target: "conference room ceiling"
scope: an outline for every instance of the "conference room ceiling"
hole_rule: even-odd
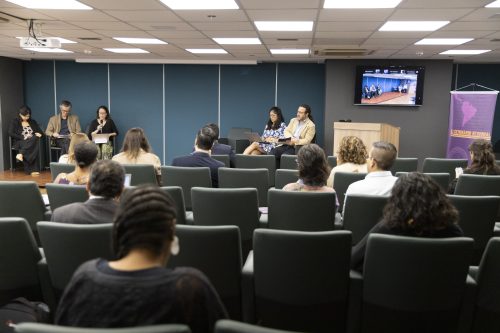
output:
[[[323,9],[324,0],[235,0],[240,9],[216,10],[172,10],[158,0],[80,0],[93,10],[68,10],[28,9],[4,0],[0,0],[0,56],[24,59],[74,59],[79,61],[182,62],[219,62],[268,61],[319,62],[328,59],[452,59],[456,62],[500,63],[500,8],[484,8],[494,0],[402,0],[395,9]],[[33,19],[39,36],[64,38],[77,43],[62,44],[61,48],[74,53],[42,53],[21,49],[17,37],[28,37],[28,19]],[[422,31],[395,32],[378,30],[388,21],[451,21],[434,32]],[[291,32],[259,31],[253,21],[313,21],[313,31]],[[472,38],[473,40],[461,45],[414,45],[423,38]],[[236,38],[251,37],[260,39],[261,45],[220,45],[211,38]],[[157,38],[169,44],[155,45],[132,45],[117,41],[113,37]],[[442,55],[438,53],[452,49],[469,50],[492,50],[478,55]],[[303,55],[272,55],[270,49],[308,49],[310,53]],[[149,52],[142,54],[123,54],[111,53],[103,48],[128,48],[140,48]],[[192,54],[185,49],[224,49],[228,54]]]

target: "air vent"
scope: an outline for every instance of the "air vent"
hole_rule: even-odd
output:
[[[314,49],[313,54],[315,56],[327,57],[334,56],[340,57],[359,56],[369,55],[373,53],[374,52],[373,50],[361,49],[355,49],[351,48],[347,49],[333,48],[317,48],[319,49]]]
[[[494,38],[496,39],[491,39],[490,42],[500,42],[500,39],[498,38]]]
[[[500,20],[500,13],[495,13],[495,14],[489,17],[488,18],[488,19],[495,20]]]
[[[277,41],[284,42],[296,42],[299,40],[296,38],[278,38]]]
[[[10,20],[6,18],[0,16],[0,23],[8,23]]]
[[[175,26],[159,25],[152,25],[154,26],[150,26],[155,30],[161,30],[172,31],[176,30],[176,28]]]
[[[86,41],[97,41],[102,40],[101,38],[97,37],[82,37],[78,38],[78,39]]]

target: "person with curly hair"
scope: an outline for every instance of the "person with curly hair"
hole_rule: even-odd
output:
[[[491,142],[483,139],[477,139],[472,142],[469,146],[470,160],[470,166],[462,171],[465,174],[490,175],[500,175],[500,166],[496,164],[495,156]],[[453,194],[460,174],[457,174],[457,178],[452,181],[448,189],[448,193]]]
[[[373,233],[417,237],[434,238],[463,237],[463,232],[457,223],[459,218],[458,212],[439,185],[430,177],[421,173],[413,172],[402,176],[397,180],[383,212],[382,220],[374,226],[364,238],[352,249],[351,262],[351,267],[361,272],[364,259],[366,246],[369,235]]]
[[[290,183],[284,186],[282,190],[289,191],[311,191],[330,192],[334,192],[333,188],[325,185],[330,171],[324,151],[316,144],[307,144],[300,149],[297,156],[297,160],[299,172],[299,181],[294,183]]]
[[[368,156],[366,147],[361,139],[355,136],[346,136],[342,138],[337,151],[337,166],[333,168],[327,181],[327,186],[333,187],[334,176],[337,171],[363,173],[367,173],[367,165],[366,160]]]

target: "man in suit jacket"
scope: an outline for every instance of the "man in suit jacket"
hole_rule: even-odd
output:
[[[80,224],[112,223],[115,212],[117,208],[117,200],[123,191],[125,172],[122,166],[117,162],[110,160],[99,160],[92,167],[87,188],[89,195],[89,199],[85,202],[72,203],[55,209],[50,221]]]
[[[210,127],[206,126],[198,131],[195,142],[195,151],[189,155],[175,158],[172,163],[172,166],[191,167],[209,167],[211,175],[212,183],[212,187],[218,187],[218,167],[225,167],[224,163],[214,159],[209,154],[215,140],[215,133]]]
[[[214,123],[210,123],[204,126],[209,127],[214,131],[215,140],[211,150],[211,154],[214,155],[229,155],[230,161],[230,166],[234,168],[235,156],[234,151],[230,145],[222,144],[218,142],[219,136],[220,134],[218,125]]]
[[[66,154],[68,151],[71,136],[76,133],[81,133],[81,128],[78,116],[70,114],[72,106],[71,102],[63,100],[59,106],[60,110],[60,114],[50,117],[45,134],[50,137],[55,139],[55,145],[62,148],[61,154]]]

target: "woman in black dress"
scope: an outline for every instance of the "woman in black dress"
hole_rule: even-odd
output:
[[[27,106],[22,106],[19,110],[19,115],[11,121],[9,128],[9,135],[13,140],[13,148],[20,152],[16,155],[16,159],[23,162],[24,166],[24,170],[26,174],[38,175],[39,173],[37,162],[39,154],[39,139],[43,136],[43,132],[35,120],[31,118],[31,109]]]
[[[118,131],[113,121],[110,117],[109,109],[103,105],[99,106],[96,112],[97,118],[92,121],[89,127],[87,134],[92,141],[93,139],[93,135],[98,134],[109,134],[109,139],[107,143],[100,143],[96,142],[99,150],[98,159],[111,159],[113,155],[113,141],[115,136],[118,135]]]

